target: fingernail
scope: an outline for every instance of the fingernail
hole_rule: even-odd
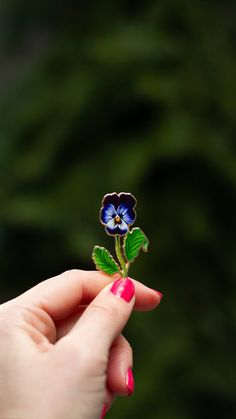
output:
[[[128,387],[129,396],[131,396],[134,391],[134,379],[133,375],[132,370],[130,367],[127,372],[126,383],[127,389]]]
[[[135,288],[133,282],[128,278],[124,278],[122,279],[116,280],[113,284],[111,288],[111,292],[115,295],[123,299],[127,302],[130,302],[133,296],[134,296]]]
[[[152,289],[153,291],[157,293],[161,300],[163,298],[163,294],[161,292],[154,289]]]
[[[104,418],[106,414],[108,409],[108,405],[106,404],[104,404],[103,407],[100,419],[104,419]]]
[[[163,298],[163,294],[159,291],[157,291],[156,292],[159,296],[161,300]]]

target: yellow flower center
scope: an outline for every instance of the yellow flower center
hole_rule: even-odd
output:
[[[115,218],[115,223],[120,224],[121,222],[121,218],[117,215]]]

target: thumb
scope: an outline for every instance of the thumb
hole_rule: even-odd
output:
[[[129,318],[133,308],[135,300],[135,290],[134,283],[128,278],[116,280],[112,285],[110,284],[104,288],[93,300],[86,309],[83,314],[73,328],[69,333],[66,338],[73,342],[73,346],[78,344],[80,350],[84,350],[87,356],[94,354],[94,349],[96,349],[97,354],[107,354],[114,340],[121,332]]]

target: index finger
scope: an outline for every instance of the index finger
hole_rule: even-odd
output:
[[[43,281],[20,296],[16,298],[23,302],[29,302],[38,306],[45,310],[54,320],[59,320],[65,318],[73,312],[78,305],[83,304],[89,304],[104,287],[118,278],[116,277],[110,277],[98,271],[85,271],[72,269],[50,279]],[[135,309],[144,311],[153,309],[158,305],[161,299],[161,294],[137,281],[133,280],[136,291],[136,296]]]

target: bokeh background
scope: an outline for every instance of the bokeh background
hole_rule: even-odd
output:
[[[107,192],[131,191],[138,199],[138,224],[150,238],[150,252],[137,260],[131,271],[132,276],[163,292],[164,298],[158,310],[150,313],[134,313],[125,332],[134,349],[136,390],[132,398],[117,400],[108,418],[183,419],[236,419],[236,301],[235,288],[236,145],[235,140],[236,110],[235,1],[153,0],[47,1],[1,0],[0,9],[0,270],[1,277],[0,290],[2,303],[42,280],[70,268],[94,269],[90,256],[95,243],[113,249],[113,240],[107,237],[98,222],[98,213],[102,196]]]

